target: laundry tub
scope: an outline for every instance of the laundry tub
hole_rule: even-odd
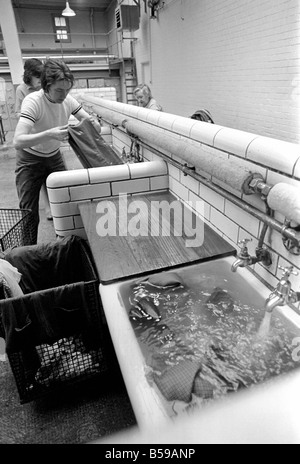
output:
[[[157,424],[174,420],[183,415],[189,414],[229,397],[233,398],[239,391],[253,389],[259,385],[274,381],[277,377],[287,375],[300,367],[300,317],[290,306],[275,309],[272,314],[265,312],[264,305],[271,292],[247,269],[239,269],[235,274],[230,270],[235,258],[230,257],[179,268],[165,272],[100,287],[100,293],[112,338],[135,414],[140,428],[150,428]],[[169,280],[172,284],[162,287],[160,282]]]

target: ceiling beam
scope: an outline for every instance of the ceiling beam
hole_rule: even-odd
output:
[[[16,3],[13,3],[13,8],[17,10],[26,9],[44,10],[59,11],[57,10],[62,11],[62,7],[60,5],[54,6],[56,5],[47,5],[33,4],[35,3],[30,4],[22,5],[18,2],[14,2]],[[97,6],[99,7],[93,7],[94,11],[102,12],[103,13],[105,12],[107,8],[106,6],[102,7]],[[90,11],[90,7],[76,7],[76,11]]]

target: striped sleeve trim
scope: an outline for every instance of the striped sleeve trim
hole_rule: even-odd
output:
[[[82,107],[81,103],[72,113],[72,115],[74,115],[78,113],[82,108]]]
[[[25,113],[21,113],[20,117],[24,118],[32,122],[33,123],[37,122],[36,121],[36,118],[35,118],[30,115]]]

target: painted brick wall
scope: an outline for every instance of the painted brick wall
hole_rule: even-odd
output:
[[[299,84],[300,36],[300,0],[184,0],[180,1],[166,0],[163,8],[159,11],[157,20],[152,20],[143,11],[136,49],[139,79],[144,77],[144,64],[150,62],[149,82],[154,96],[167,112],[188,117],[197,109],[206,108],[210,110],[216,123],[225,126],[295,143],[300,141],[299,119],[300,109]]]

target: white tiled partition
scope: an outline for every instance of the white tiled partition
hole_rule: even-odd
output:
[[[86,238],[85,231],[81,219],[78,207],[79,202],[91,200],[100,200],[126,193],[130,195],[134,194],[155,192],[162,190],[167,190],[169,186],[168,167],[164,161],[159,160],[157,161],[140,163],[136,164],[124,164],[113,166],[68,171],[53,173],[47,178],[47,186],[50,204],[56,233],[58,236],[77,235]]]

